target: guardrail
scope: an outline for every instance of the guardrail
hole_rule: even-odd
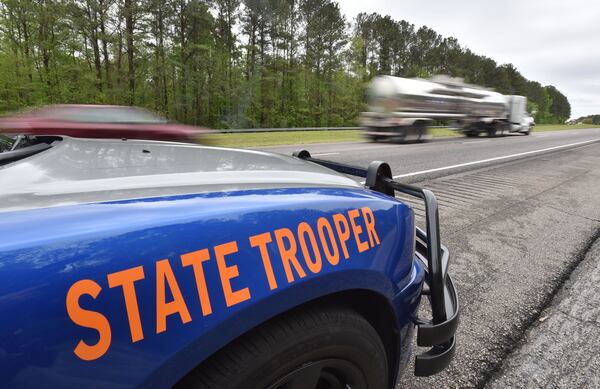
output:
[[[361,130],[363,127],[296,127],[292,128],[264,128],[242,129],[220,129],[216,131],[223,133],[251,133],[274,132],[302,131],[329,131],[352,130]]]
[[[215,131],[222,133],[256,133],[279,132],[308,131],[331,131],[354,130],[362,130],[364,127],[296,127],[292,128],[264,128],[242,129],[219,129]],[[427,128],[445,128],[449,126],[431,126]]]

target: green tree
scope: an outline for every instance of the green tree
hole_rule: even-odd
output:
[[[491,59],[474,53],[451,37],[444,37],[426,26],[416,27],[410,22],[375,13],[361,13],[349,24],[334,0],[3,0],[0,4],[0,114],[29,106],[52,103],[98,103],[135,104],[153,109],[182,122],[215,127],[252,127],[354,125],[360,112],[365,109],[363,95],[369,80],[380,73],[406,77],[428,77],[435,74],[449,74],[471,83],[495,89],[502,93],[524,95],[535,109],[537,122],[560,122],[571,115],[569,100],[556,88],[528,80],[511,64],[499,65]]]

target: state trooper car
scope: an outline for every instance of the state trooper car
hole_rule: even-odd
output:
[[[416,351],[415,375],[428,376],[445,368],[452,359],[458,322],[458,300],[448,272],[448,251],[441,245],[436,201],[432,192],[396,182],[387,163],[374,162],[365,169],[312,158],[306,150],[291,156],[160,141],[79,139],[62,136],[38,136],[0,154],[0,377],[3,387],[104,388],[148,387],[237,388],[392,388],[409,361],[414,335],[417,345],[429,349]],[[393,197],[396,191],[423,199],[426,207],[426,232],[416,227],[412,208]],[[430,309],[418,310],[424,294]],[[348,176],[364,177],[364,186]],[[429,310],[426,319],[416,313]]]

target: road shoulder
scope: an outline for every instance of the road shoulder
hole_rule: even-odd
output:
[[[457,287],[461,304],[461,321],[457,334],[457,345],[455,359],[449,368],[436,376],[425,378],[405,374],[399,387],[421,388],[440,387],[481,387],[504,365],[504,361],[572,273],[584,256],[600,228],[600,197],[596,196],[600,182],[598,143],[577,148],[539,156],[517,163],[508,163],[426,181],[419,184],[432,189],[439,200],[442,237],[452,256],[450,271]],[[417,221],[422,224],[422,206],[414,204]]]
[[[502,367],[488,383],[487,388],[504,388],[508,387],[523,388],[567,388],[600,387],[600,341],[600,294],[597,289],[600,284],[600,239],[596,239],[585,257],[546,309],[542,311],[536,323],[526,334],[523,340],[506,360]]]

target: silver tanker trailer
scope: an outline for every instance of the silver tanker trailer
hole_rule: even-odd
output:
[[[369,111],[361,114],[360,121],[366,137],[374,141],[386,138],[392,138],[396,140],[422,141],[428,138],[427,127],[435,120],[448,120],[453,122],[455,129],[469,136],[477,136],[483,132],[491,136],[500,135],[510,132],[521,132],[528,135],[534,120],[526,112],[526,98],[522,96],[506,96],[492,90],[464,83],[462,79],[443,76],[434,76],[428,80],[416,78],[412,79],[387,76],[378,76],[373,79],[367,91]]]

